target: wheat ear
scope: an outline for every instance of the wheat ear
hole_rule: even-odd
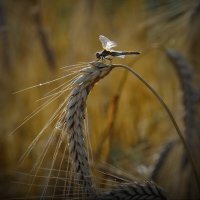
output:
[[[139,183],[135,182],[133,183],[124,184],[118,187],[107,193],[105,193],[101,195],[96,199],[99,200],[118,200],[122,199],[126,200],[130,199],[137,200],[146,199],[167,200],[166,196],[163,190],[152,182]]]
[[[89,164],[88,151],[85,144],[84,122],[85,116],[86,100],[88,95],[96,82],[97,82],[108,74],[112,69],[111,65],[108,65],[101,62],[91,62],[84,69],[80,70],[80,76],[73,81],[73,89],[70,94],[67,104],[66,115],[64,121],[68,137],[69,147],[69,153],[76,173],[80,182],[83,186],[87,196],[91,197],[95,195],[95,191],[94,187],[92,183],[91,173]]]
[[[177,52],[173,50],[166,50],[166,53],[169,59],[172,63],[176,71],[180,81],[181,86],[183,93],[183,102],[185,109],[185,114],[184,118],[185,126],[185,134],[186,138],[190,145],[194,141],[191,141],[197,133],[197,120],[195,120],[197,113],[196,107],[199,100],[199,94],[194,86],[194,79],[192,70],[192,66],[190,64],[184,57],[184,56]]]

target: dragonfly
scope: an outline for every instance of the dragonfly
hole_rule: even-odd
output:
[[[99,52],[96,52],[96,57],[99,61],[101,58],[102,62],[104,59],[113,60],[109,57],[118,57],[123,58],[127,55],[139,55],[140,53],[141,52],[127,51],[116,51],[111,48],[113,48],[117,46],[117,43],[113,41],[112,41],[106,37],[102,35],[101,36],[100,34],[99,39],[102,44],[103,50]]]

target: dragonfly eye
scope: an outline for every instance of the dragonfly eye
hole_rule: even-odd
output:
[[[99,59],[101,58],[100,53],[98,51],[96,54],[96,58]]]

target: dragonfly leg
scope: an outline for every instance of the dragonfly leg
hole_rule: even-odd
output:
[[[100,58],[102,63],[105,63],[105,59],[107,59],[105,57],[101,56],[101,58]]]
[[[106,58],[105,56],[105,59],[110,61],[110,65],[112,65],[112,58]]]

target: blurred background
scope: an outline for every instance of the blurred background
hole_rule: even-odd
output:
[[[59,139],[59,132],[54,135],[44,159],[40,157],[47,142],[55,127],[55,123],[50,124],[47,130],[33,147],[20,165],[19,160],[58,107],[66,97],[65,95],[49,105],[43,101],[37,101],[46,93],[62,83],[58,81],[15,94],[19,90],[45,82],[53,80],[68,73],[59,68],[65,66],[95,60],[95,52],[103,49],[98,38],[101,34],[119,43],[115,50],[129,50],[142,52],[138,58],[130,56],[123,60],[116,58],[112,62],[126,64],[138,72],[160,95],[168,106],[190,145],[197,169],[199,168],[199,113],[200,63],[199,53],[200,47],[200,2],[196,0],[139,0],[79,0],[75,1],[69,0],[50,1],[44,0],[0,0],[0,111],[1,115],[0,128],[0,195],[2,199],[10,196],[15,198],[26,196],[30,184],[24,180],[38,160],[44,164],[42,174],[47,173],[44,169],[51,161],[57,143]],[[90,95],[87,102],[88,123],[94,167],[110,173],[132,180],[145,180],[151,178],[159,185],[163,187],[172,199],[179,197],[183,199],[192,198],[199,198],[199,192],[184,149],[167,113],[158,101],[143,84],[134,77],[121,69],[115,69],[110,75],[96,85]],[[28,193],[35,196],[39,199],[42,186],[37,186],[45,181],[45,174],[43,180],[37,180],[38,185]],[[31,119],[26,121],[26,117],[43,104],[47,106],[38,113],[33,114]],[[63,141],[62,147],[58,152],[58,158],[62,155],[66,141]],[[159,158],[160,152],[164,152]],[[64,164],[62,170],[66,170]]]

